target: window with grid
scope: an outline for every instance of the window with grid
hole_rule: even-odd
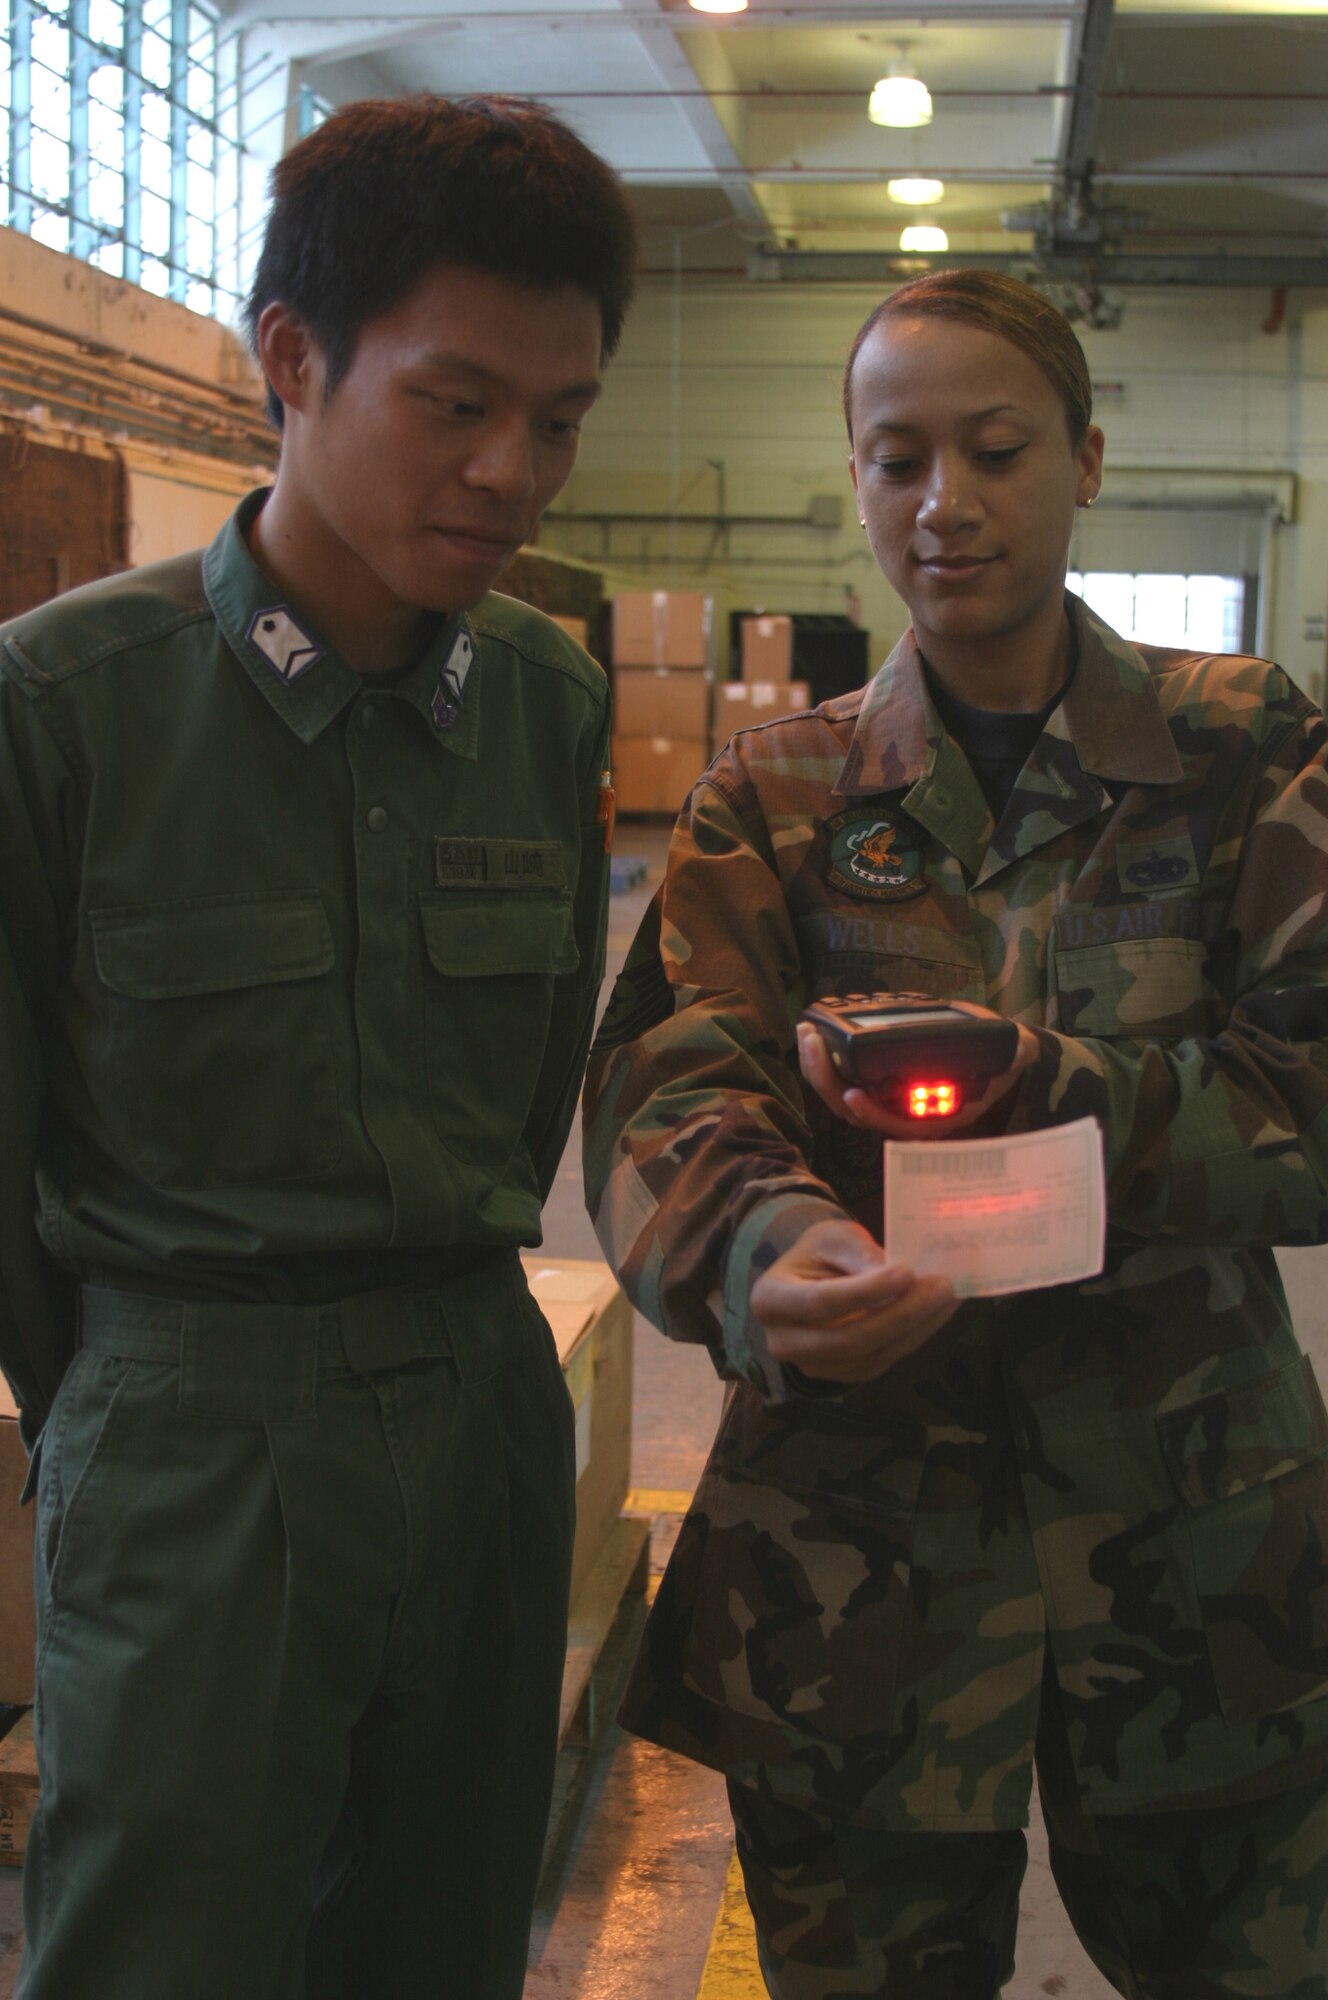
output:
[[[50,246],[205,313],[230,317],[239,292],[237,94],[238,38],[221,39],[215,15],[194,0],[0,0],[0,221]]]
[[[1245,603],[1245,579],[1225,576],[1070,572],[1066,586],[1077,594],[1110,626],[1128,640],[1202,652],[1241,651]]]

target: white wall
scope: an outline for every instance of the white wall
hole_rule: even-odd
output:
[[[183,373],[202,383],[237,389],[258,400],[257,374],[240,339],[230,328],[179,305],[156,297],[121,279],[110,277],[78,259],[53,251],[10,229],[0,227],[0,304],[26,318],[54,325],[89,342],[119,350]]]
[[[234,509],[237,499],[258,482],[257,475],[215,467],[205,462],[165,464],[131,457],[129,468],[129,561],[136,567],[185,553],[209,543]]]
[[[751,285],[719,278],[685,284],[678,311],[667,283],[646,285],[609,374],[606,397],[589,422],[581,463],[558,509],[632,511],[714,513],[723,462],[728,512],[802,516],[813,494],[844,495],[844,526],[835,533],[795,527],[734,528],[721,538],[707,525],[613,530],[550,522],[541,543],[600,562],[611,579],[714,590],[721,610],[740,603],[776,610],[839,611],[856,590],[879,658],[906,623],[902,607],[874,569],[852,511],[839,397],[839,375],[853,336],[879,295],[848,285]],[[1264,291],[1127,291],[1124,321],[1117,332],[1082,332],[1108,439],[1104,498],[1076,534],[1074,556],[1091,566],[1142,570],[1258,568],[1261,544],[1270,552],[1273,577],[1267,646],[1307,689],[1322,697],[1325,663],[1321,621],[1328,608],[1328,293],[1294,294],[1282,328],[1263,333],[1270,302]],[[1264,533],[1268,510],[1277,498],[1294,517]],[[1180,501],[1162,512],[1146,501],[1169,493]]]

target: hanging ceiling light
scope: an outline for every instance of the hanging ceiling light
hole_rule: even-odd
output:
[[[920,225],[910,225],[901,232],[900,249],[905,252],[945,252],[950,247],[946,230],[936,226]]]
[[[711,14],[730,14],[745,11],[748,5],[748,0],[689,0],[689,4],[696,11]]]
[[[914,206],[929,205],[940,201],[944,195],[944,183],[938,179],[906,177],[897,179],[890,179],[887,183],[887,193],[890,200],[901,205]]]
[[[891,64],[887,75],[876,82],[869,97],[868,118],[878,125],[899,128],[916,128],[930,123],[933,115],[932,99],[927,87],[916,75],[903,57]]]

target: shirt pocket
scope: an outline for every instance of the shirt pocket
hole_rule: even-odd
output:
[[[429,1105],[437,1133],[453,1158],[499,1180],[521,1137],[543,1064],[556,981],[579,967],[570,897],[563,891],[459,889],[421,892],[420,905],[424,947],[424,1051]]]
[[[1200,941],[1162,937],[1056,950],[1056,978],[1060,1026],[1067,1034],[1134,1039],[1174,1039],[1203,1032],[1211,1025],[1212,1001],[1204,983],[1205,947]]]
[[[1158,1416],[1158,1434],[1164,1461],[1184,1509],[1200,1617],[1224,1719],[1234,1725],[1328,1695],[1328,1416],[1308,1357],[1250,1383],[1213,1393]]]
[[[330,997],[335,950],[321,899],[315,894],[279,893],[263,896],[233,896],[92,910],[90,917],[95,958],[109,1021],[112,1104],[134,1165],[151,1184],[165,1188],[200,1189],[259,1185],[321,1177],[334,1169],[341,1155],[341,1136]]]

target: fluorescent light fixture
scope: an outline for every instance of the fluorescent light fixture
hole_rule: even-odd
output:
[[[892,69],[891,73],[876,82],[869,98],[868,118],[878,125],[897,128],[914,128],[929,124],[933,115],[932,99],[926,85],[915,76]]]
[[[924,225],[910,225],[901,232],[900,249],[905,252],[943,252],[948,250],[949,243],[946,231],[940,227]]]
[[[696,11],[711,14],[730,14],[746,11],[749,0],[689,0],[689,4]]]
[[[914,206],[929,205],[940,201],[944,195],[944,183],[938,179],[907,177],[896,179],[890,179],[887,183],[887,193],[890,200],[901,205]]]

